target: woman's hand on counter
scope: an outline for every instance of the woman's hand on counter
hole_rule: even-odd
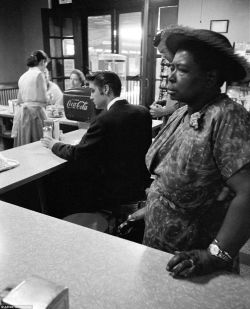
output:
[[[167,265],[167,270],[173,278],[186,278],[196,276],[209,274],[219,270],[230,270],[233,264],[224,260],[220,258],[214,256],[209,253],[208,250],[192,250],[188,251],[177,252],[170,260]]]
[[[55,143],[59,142],[59,141],[50,137],[45,137],[41,139],[41,142],[43,146],[47,148],[52,149],[52,148]]]

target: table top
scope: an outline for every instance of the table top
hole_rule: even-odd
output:
[[[0,117],[12,118],[14,117],[14,113],[11,113],[9,110],[8,106],[4,105],[0,105]],[[61,124],[71,125],[73,126],[77,126],[77,128],[79,123],[78,121],[70,120],[65,117],[60,117],[62,118],[47,118],[50,119],[58,119]]]
[[[167,262],[171,256],[170,254],[73,224],[6,203],[0,201],[0,237],[1,241],[0,260],[0,290],[8,286],[14,286],[30,276],[35,275],[69,288],[70,308],[90,309],[95,308],[109,309],[114,308],[132,309],[147,308],[181,309],[206,308],[230,309],[241,308],[250,308],[250,279],[231,274],[219,274],[194,278],[190,280],[179,280],[171,278],[165,269]]]
[[[87,121],[87,123],[84,123],[67,119],[66,117],[61,117],[63,118],[56,118],[55,119],[59,119],[59,122],[62,124],[70,125],[75,126],[79,126],[80,128],[84,127],[84,128],[88,128],[89,124]],[[14,116],[14,114],[10,112],[8,106],[2,105],[0,105],[0,117],[3,116],[1,117],[13,118]],[[153,119],[152,122],[152,129],[155,129],[161,126],[163,122],[164,121],[160,120]],[[83,125],[85,124],[85,126]]]
[[[62,159],[54,154],[53,155],[52,151],[42,146],[41,141],[36,142],[6,150],[1,152],[5,157],[9,159],[13,159],[19,161],[20,165],[14,168],[0,173],[0,193],[4,193],[8,191],[18,187],[24,184],[40,178],[43,176],[48,174],[55,170],[61,168],[65,163],[66,165],[66,160]],[[81,129],[72,131],[63,135],[62,142],[73,144],[77,144],[80,140],[82,136],[86,133],[87,129]]]
[[[14,114],[10,112],[8,106],[4,105],[0,105],[0,116],[9,118],[13,118],[14,116]]]

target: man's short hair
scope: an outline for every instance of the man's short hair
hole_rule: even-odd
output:
[[[120,97],[121,89],[121,81],[119,77],[116,73],[108,71],[99,71],[101,72],[96,72],[86,76],[86,78],[89,82],[93,82],[99,89],[101,89],[106,85],[110,85],[108,86],[112,89],[114,96],[118,97],[119,95]]]

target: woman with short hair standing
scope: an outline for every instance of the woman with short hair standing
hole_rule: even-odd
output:
[[[43,122],[47,117],[45,112],[45,108],[48,100],[46,83],[44,75],[44,71],[47,65],[48,58],[45,52],[41,50],[36,50],[27,58],[27,65],[29,69],[21,76],[18,82],[19,89],[18,96],[18,102],[21,106],[17,113],[15,114],[13,123],[12,136],[14,139],[14,146],[19,146],[39,140],[43,135]]]

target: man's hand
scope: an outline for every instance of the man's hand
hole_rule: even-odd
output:
[[[153,103],[150,107],[150,114],[154,117],[159,118],[157,117],[161,117],[165,115],[166,115],[166,111],[165,111],[164,107],[163,107],[160,105],[156,103]]]
[[[137,221],[143,219],[144,219],[145,214],[146,210],[146,207],[144,207],[140,209],[133,213],[134,214],[129,215],[127,220],[130,221]]]
[[[224,186],[221,191],[218,197],[217,196],[217,201],[224,201],[226,199],[230,192],[230,189],[226,186]]]
[[[58,142],[60,141],[54,139],[50,137],[45,137],[41,139],[41,142],[43,146],[47,148],[52,149],[53,145]]]
[[[206,250],[193,250],[189,251],[185,251],[176,253],[170,260],[167,265],[167,269],[174,278],[185,278],[199,275],[203,275],[208,274],[214,272],[218,270],[230,270],[232,266],[232,262],[227,262],[220,258],[213,256]]]

